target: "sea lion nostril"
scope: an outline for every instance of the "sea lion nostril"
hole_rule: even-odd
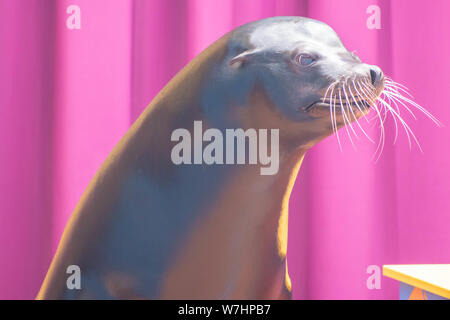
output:
[[[371,81],[374,86],[377,81],[378,76],[376,71],[373,69],[370,70]]]
[[[374,85],[381,80],[382,76],[382,71],[378,68],[373,67],[370,69],[370,73],[372,85]]]

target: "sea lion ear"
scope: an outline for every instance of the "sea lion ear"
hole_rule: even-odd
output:
[[[230,67],[231,67],[234,69],[239,69],[243,64],[249,60],[254,53],[256,51],[252,50],[247,50],[231,59],[229,63]]]

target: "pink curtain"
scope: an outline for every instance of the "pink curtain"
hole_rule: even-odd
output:
[[[246,22],[276,15],[295,15],[312,17],[326,22],[338,32],[347,48],[356,51],[363,61],[378,65],[391,77],[409,87],[416,100],[439,118],[447,127],[439,128],[420,115],[417,121],[409,120],[424,149],[423,155],[415,146],[410,152],[405,134],[401,133],[396,146],[392,145],[395,129],[392,120],[387,121],[387,143],[379,162],[371,160],[376,147],[361,136],[354,151],[342,129],[343,152],[339,151],[335,136],[328,138],[308,153],[292,194],[290,210],[288,260],[296,299],[372,299],[395,298],[397,294],[395,282],[382,278],[380,289],[368,289],[368,266],[398,263],[449,263],[450,255],[450,103],[450,36],[450,3],[446,0],[423,1],[329,0],[245,0],[216,1],[204,0],[136,0],[132,1],[86,0],[0,0],[0,203],[0,298],[34,298],[46,272],[66,222],[86,186],[109,152],[153,97],[182,66],[221,35]],[[373,3],[381,7],[381,30],[368,30],[366,8]],[[81,29],[70,30],[66,27],[67,7],[74,4],[81,8]],[[367,128],[375,135],[378,128]]]

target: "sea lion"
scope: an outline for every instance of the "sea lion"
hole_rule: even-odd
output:
[[[90,183],[71,216],[37,299],[268,299],[289,298],[291,291],[286,262],[288,201],[299,168],[306,151],[319,141],[345,125],[367,114],[385,85],[381,68],[363,63],[344,47],[336,33],[325,23],[302,17],[273,17],[244,25],[223,36],[193,60],[171,80],[150,104],[113,150]],[[177,143],[172,134],[181,127],[194,135],[194,121],[201,122],[203,129],[214,128],[223,133],[228,129],[278,130],[278,141],[268,145],[268,153],[278,148],[277,170],[271,174],[260,174],[263,164],[173,163],[172,154]],[[71,265],[79,266],[81,271],[81,289],[68,289],[66,268]]]

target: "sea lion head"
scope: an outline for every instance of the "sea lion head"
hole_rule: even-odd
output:
[[[303,17],[276,17],[257,21],[240,27],[233,32],[228,42],[228,52],[224,63],[230,70],[225,77],[240,77],[240,84],[234,86],[237,92],[248,85],[252,85],[253,89],[264,95],[285,121],[279,130],[294,130],[301,122],[303,130],[310,130],[313,136],[327,136],[338,128],[367,114],[384,88],[384,75],[379,67],[364,63],[352,52],[348,51],[332,28],[323,22]]]

